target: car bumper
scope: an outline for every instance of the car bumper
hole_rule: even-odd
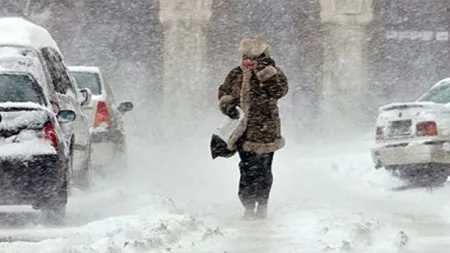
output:
[[[123,134],[119,132],[113,132],[104,131],[100,132],[91,132],[92,140],[92,146],[91,161],[93,167],[105,167],[109,166],[116,161],[116,158],[120,156],[124,152],[125,146],[125,138]]]
[[[445,141],[427,141],[429,142],[413,143],[402,143],[381,145],[371,149],[371,155],[373,160],[377,167],[383,167],[399,165],[421,164],[438,163],[450,163],[450,155],[449,142]]]
[[[65,171],[64,162],[57,154],[43,155],[33,156],[27,159],[15,158],[8,158],[0,157],[0,204],[5,205],[32,204],[37,201],[44,201],[52,198],[57,191],[62,185]]]
[[[120,145],[115,143],[109,142],[104,142],[102,143],[93,143],[92,146],[91,160],[92,166],[96,168],[103,167],[107,167],[114,164],[121,155],[123,155],[123,147]]]

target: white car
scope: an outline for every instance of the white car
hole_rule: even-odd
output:
[[[88,116],[88,121],[91,128],[92,148],[93,156],[92,162],[94,167],[105,167],[111,165],[115,165],[118,167],[126,167],[127,163],[126,136],[124,126],[124,121],[123,117],[125,113],[133,109],[133,102],[123,102],[117,105],[111,87],[106,81],[99,68],[94,66],[68,66],[71,75],[75,78],[77,85],[81,88],[88,88],[92,93],[91,102],[83,106],[83,109]]]
[[[379,108],[379,115],[377,120],[376,137],[376,144],[371,151],[372,158],[377,168],[383,167],[401,178],[412,182],[440,184],[444,183],[450,174],[450,78],[446,78],[438,82],[429,90],[414,102],[402,103],[394,103],[383,106]]]
[[[91,163],[91,142],[89,128],[86,117],[81,107],[82,104],[90,102],[90,92],[88,89],[78,90],[73,79],[69,73],[65,64],[60,50],[50,34],[46,29],[24,19],[15,17],[10,17],[6,18],[0,18],[0,68],[3,66],[10,67],[14,65],[22,65],[23,68],[27,68],[29,72],[33,73],[49,94],[49,99],[54,112],[57,113],[61,110],[73,110],[76,114],[76,120],[72,123],[61,126],[64,138],[67,142],[70,148],[71,172],[75,178],[74,182],[78,185],[84,188],[88,186],[90,181],[89,174]]]

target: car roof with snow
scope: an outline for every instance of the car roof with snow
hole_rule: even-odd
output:
[[[57,51],[61,54],[61,52],[57,44],[53,39],[49,32],[44,28],[25,19],[18,17],[6,17],[4,18],[0,18],[0,45],[18,45],[27,47],[31,47],[35,49],[39,49],[48,47],[53,49]]]
[[[0,49],[0,71],[18,72],[27,73],[31,74],[36,80],[43,88],[47,92],[46,82],[46,78],[45,73],[40,62],[38,58],[33,58],[17,54],[15,55],[6,54],[2,54]]]
[[[0,67],[0,75],[3,74],[18,74],[33,75],[30,72],[26,71],[16,70],[5,68]]]
[[[96,66],[68,66],[68,70],[70,71],[77,72],[81,72],[96,73],[100,73],[100,68]]]
[[[437,83],[433,85],[431,89],[434,89],[444,85],[450,85],[450,78],[445,78],[441,80],[437,82]]]
[[[28,108],[35,109],[44,110],[51,113],[50,109],[46,107],[36,103],[32,102],[0,102],[0,108],[8,108],[12,107],[17,108]]]

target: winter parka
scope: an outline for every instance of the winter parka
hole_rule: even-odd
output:
[[[278,100],[287,94],[288,90],[288,81],[281,69],[275,66],[275,62],[270,58],[269,65],[258,71],[251,71],[243,67],[242,65],[231,70],[223,83],[218,90],[219,107],[222,113],[226,115],[229,109],[235,106],[239,106],[244,112],[245,116],[241,123],[229,138],[227,145],[230,150],[236,150],[238,140],[242,143],[244,151],[253,152],[260,154],[273,152],[280,149],[285,145],[285,141],[281,134],[281,128],[278,104]],[[269,54],[270,45],[262,39],[258,37],[250,37],[241,41],[239,50],[242,55],[253,56],[257,56],[263,53]]]

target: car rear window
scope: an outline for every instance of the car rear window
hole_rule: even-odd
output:
[[[71,73],[75,79],[76,82],[78,86],[78,88],[89,88],[94,95],[101,95],[101,89],[100,80],[98,74],[94,73],[84,72],[72,71]]]
[[[441,104],[445,104],[450,103],[450,83],[449,83],[430,90],[425,95],[421,97],[418,101],[428,102],[432,102]]]
[[[42,93],[39,92],[40,88],[38,84],[27,75],[23,74],[0,74],[0,102],[32,102],[37,103],[43,105],[44,101]]]

